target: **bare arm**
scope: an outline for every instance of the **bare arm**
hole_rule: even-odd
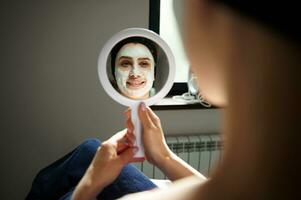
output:
[[[202,180],[206,180],[206,177],[200,173],[184,161],[179,157],[172,152],[171,151],[170,155],[164,158],[156,164],[157,167],[161,169],[164,174],[171,180],[173,181],[186,177],[194,175],[198,177]]]
[[[152,200],[154,199],[159,200],[163,199],[166,200],[170,199],[175,200],[184,200],[182,199],[189,200],[204,199],[204,183],[194,176],[190,177],[187,177],[180,180],[174,182],[171,186],[164,190],[160,189],[136,193],[127,195],[121,198],[123,200]]]
[[[139,115],[143,128],[143,134],[142,136],[145,149],[145,152],[147,160],[161,169],[166,176],[172,181],[176,180],[193,175],[198,177],[203,180],[207,178],[204,176],[184,161],[172,152],[168,147],[165,140],[159,117],[148,107],[143,104],[139,107]]]

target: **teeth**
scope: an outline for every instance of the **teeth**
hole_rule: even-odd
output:
[[[132,82],[128,81],[130,82],[127,82],[128,85],[135,86],[139,86],[145,83],[145,81],[137,82],[139,81],[135,82],[136,81]]]

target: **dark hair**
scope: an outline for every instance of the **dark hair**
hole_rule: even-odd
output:
[[[117,54],[121,48],[125,45],[129,43],[138,43],[146,46],[150,51],[154,59],[155,66],[156,66],[157,60],[157,47],[152,40],[142,37],[130,37],[121,41],[114,46],[111,52],[111,66],[112,74],[115,80],[115,62]],[[156,67],[154,73],[156,74]]]
[[[217,2],[222,3],[230,8],[235,10],[242,15],[249,16],[247,17],[252,18],[258,22],[265,25],[276,32],[281,34],[289,39],[299,43],[300,46],[301,42],[301,30],[299,26],[300,22],[300,18],[299,5],[298,1],[272,1],[272,4],[270,1],[252,0],[216,0],[211,2]]]

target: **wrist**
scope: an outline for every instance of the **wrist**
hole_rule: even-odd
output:
[[[163,169],[166,164],[167,163],[171,161],[174,155],[174,154],[171,150],[167,149],[166,152],[162,153],[158,156],[157,157],[155,160],[155,164],[158,168]]]
[[[100,174],[100,171],[97,171],[94,167],[90,166],[87,170],[84,177],[86,179],[87,185],[88,185],[92,188],[90,189],[95,189],[102,190],[107,184],[107,183],[103,181],[106,179],[101,178]]]
[[[96,197],[103,188],[102,186],[98,184],[86,173],[77,186],[72,196],[72,200],[86,200],[95,199]]]

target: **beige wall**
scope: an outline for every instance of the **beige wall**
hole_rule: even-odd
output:
[[[48,164],[66,153],[87,137],[97,137],[103,140],[123,128],[123,117],[121,113],[125,108],[112,101],[105,93],[98,80],[97,73],[97,60],[101,47],[111,35],[127,27],[148,27],[148,0],[97,0],[93,1],[20,1],[19,3],[1,4],[1,103],[1,186],[0,199],[23,199],[29,189],[33,178],[40,168]],[[216,132],[219,125],[219,112],[215,110],[181,110],[179,111],[158,111],[157,114],[161,117],[165,133],[172,134],[183,133]]]

